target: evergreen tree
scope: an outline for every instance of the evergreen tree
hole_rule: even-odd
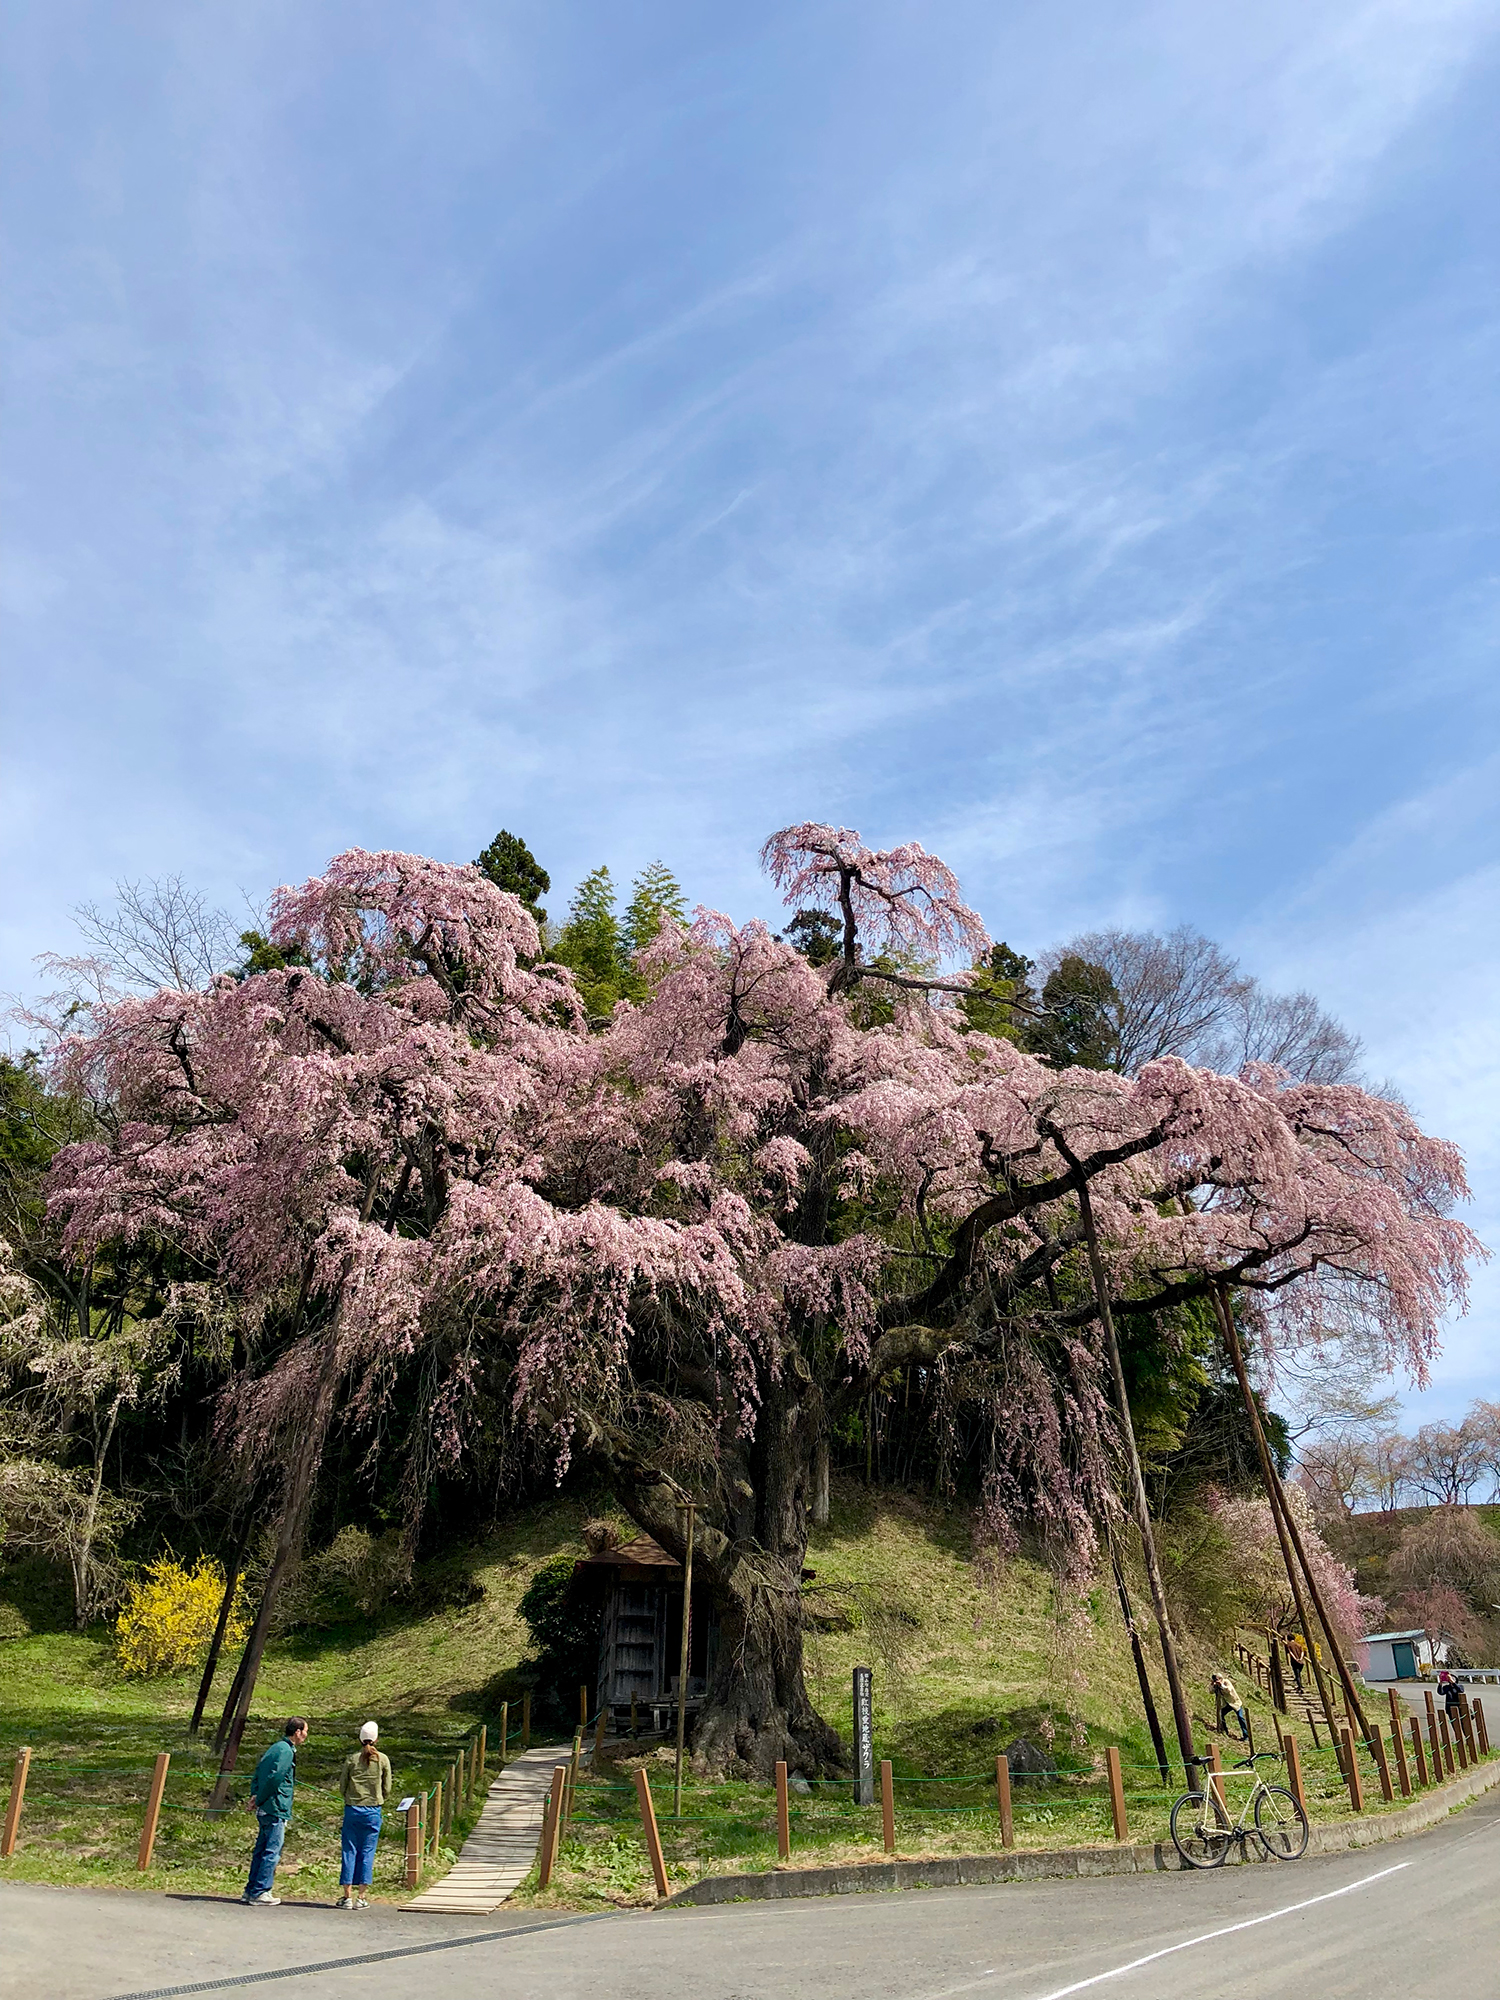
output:
[[[551,957],[574,971],[580,993],[591,1016],[606,1019],[620,997],[643,998],[646,988],[629,964],[626,935],[617,913],[616,894],[610,869],[604,864],[587,875],[575,891],[570,904],[568,921],[553,945]]]
[[[1116,1069],[1119,1055],[1118,992],[1107,969],[1070,953],[1062,958],[1043,985],[1042,998],[1043,1016],[1018,1037],[1029,1050],[1057,1068],[1076,1066],[1099,1070]]]
[[[1036,999],[1028,980],[1034,963],[1001,941],[976,963],[974,979],[959,1004],[971,1029],[1027,1045],[1027,1032],[1035,1020]]]
[[[682,924],[686,919],[687,909],[685,896],[676,878],[666,865],[658,860],[648,865],[634,881],[632,898],[625,917],[624,936],[626,949],[632,955],[653,943],[664,921]]]
[[[541,928],[547,923],[547,913],[537,899],[551,889],[550,875],[540,865],[525,842],[520,837],[502,829],[474,863],[495,886],[516,896]]]
[[[840,955],[843,926],[831,913],[814,908],[799,908],[786,927],[785,940],[814,966],[819,967],[830,963]]]

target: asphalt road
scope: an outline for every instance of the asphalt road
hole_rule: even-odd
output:
[[[0,1889],[0,1995],[17,2000],[106,2000],[284,1968],[289,1975],[207,1990],[268,2000],[353,2000],[353,1996],[397,1994],[422,2000],[782,2000],[1059,2000],[1077,1994],[1144,2000],[1500,2000],[1500,1798],[1488,1798],[1425,1834],[1355,1854],[1222,1871],[850,1897],[560,1920],[422,1918],[375,1910],[350,1915],[289,1903],[274,1911],[158,1896],[61,1890],[12,1883]],[[402,1955],[329,1968],[325,1961],[388,1952]]]

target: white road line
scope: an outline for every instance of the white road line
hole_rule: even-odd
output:
[[[1038,2000],[1060,2000],[1122,1976],[1174,1954],[1298,1912],[1356,1891],[1399,1872],[1412,1864],[1403,1862],[1335,1890],[1215,1930],[1155,1951],[1116,1967],[1038,1996]]]

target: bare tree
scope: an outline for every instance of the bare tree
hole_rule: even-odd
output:
[[[75,922],[92,949],[92,955],[126,985],[154,990],[164,986],[182,991],[202,989],[231,960],[236,939],[230,918],[178,875],[145,882],[118,882],[113,910],[86,903],[75,910]]]
[[[1413,1486],[1436,1504],[1450,1506],[1467,1504],[1470,1493],[1489,1467],[1493,1450],[1480,1425],[1473,1421],[1472,1414],[1457,1425],[1434,1423],[1421,1426],[1412,1441],[1408,1477]]]
[[[1362,1045],[1307,993],[1274,994],[1243,972],[1234,957],[1189,925],[1165,934],[1107,929],[1082,934],[1043,955],[1041,966],[1049,975],[1071,959],[1105,971],[1114,986],[1106,1001],[1114,1047],[1109,1066],[1133,1075],[1146,1063],[1169,1054],[1232,1073],[1252,1061],[1276,1064],[1302,1080],[1327,1083],[1355,1081]]]
[[[1117,1068],[1132,1075],[1145,1064],[1169,1053],[1195,1057],[1219,1038],[1242,991],[1249,985],[1232,957],[1193,927],[1183,924],[1167,934],[1106,929],[1082,934],[1042,960],[1047,969],[1069,955],[1106,969],[1117,992]]]
[[[1369,1448],[1369,1476],[1370,1494],[1376,1507],[1383,1513],[1393,1513],[1400,1504],[1401,1496],[1411,1477],[1411,1441],[1397,1431],[1389,1431],[1374,1439]]]
[[[1360,1429],[1327,1430],[1310,1442],[1299,1455],[1298,1478],[1307,1494],[1316,1520],[1347,1520],[1371,1491],[1372,1479],[1370,1440]]]
[[[1250,1061],[1275,1064],[1305,1081],[1330,1084],[1355,1080],[1363,1044],[1321,1008],[1313,996],[1305,992],[1287,995],[1272,994],[1254,980],[1244,982],[1226,1014],[1214,1058],[1214,1067],[1234,1072]]]

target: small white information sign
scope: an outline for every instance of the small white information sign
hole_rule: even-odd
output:
[[[399,1801],[397,1811],[403,1813],[407,1812],[412,1808],[416,1802],[415,1795],[405,1797]]]

